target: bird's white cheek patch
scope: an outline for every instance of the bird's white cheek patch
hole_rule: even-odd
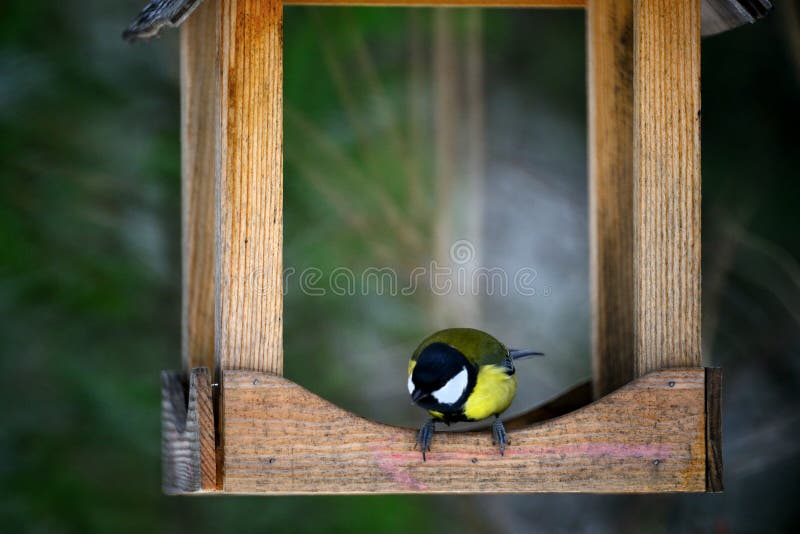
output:
[[[408,387],[409,394],[413,394],[415,387],[415,386],[412,379],[412,375],[410,375],[409,374],[407,387]]]
[[[462,370],[447,382],[443,387],[432,393],[433,397],[441,404],[452,404],[459,400],[467,386],[468,382],[468,374],[466,368],[462,368]]]

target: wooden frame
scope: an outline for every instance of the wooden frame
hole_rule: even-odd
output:
[[[583,1],[485,0],[361,0],[205,0],[181,29],[183,145],[183,357],[188,410],[179,405],[180,375],[164,374],[164,488],[167,493],[211,492],[273,494],[320,493],[489,492],[593,491],[601,492],[721,491],[719,370],[701,368],[700,325],[700,191],[699,150],[700,0],[593,0],[587,4],[592,309],[593,313],[593,404],[585,385],[507,424],[513,446],[503,458],[494,453],[484,433],[445,433],[437,437],[436,452],[424,465],[412,449],[413,431],[377,424],[349,414],[282,377],[282,4],[582,7]],[[216,394],[209,385],[211,374],[210,368],[220,387]]]

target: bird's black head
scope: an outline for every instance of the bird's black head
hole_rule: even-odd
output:
[[[463,405],[475,385],[477,372],[474,367],[460,351],[446,344],[437,342],[429,345],[421,351],[408,381],[408,388],[413,401],[422,408],[446,413]]]

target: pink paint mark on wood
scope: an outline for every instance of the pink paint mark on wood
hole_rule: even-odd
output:
[[[391,477],[394,482],[408,489],[417,490],[423,490],[428,489],[426,485],[416,480],[406,468],[410,463],[411,457],[416,456],[421,460],[421,455],[418,451],[416,455],[412,454],[386,454],[382,448],[378,446],[370,447],[380,469]]]

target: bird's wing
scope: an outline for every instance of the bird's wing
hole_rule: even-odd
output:
[[[146,40],[157,36],[163,26],[178,27],[203,0],[151,0],[123,33],[123,38],[129,41]]]

